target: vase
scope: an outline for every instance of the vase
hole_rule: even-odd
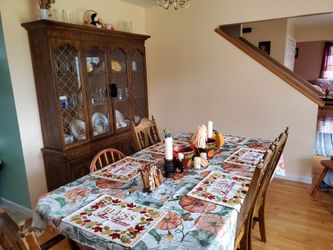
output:
[[[40,15],[40,19],[49,19],[49,10],[47,9],[39,9]]]

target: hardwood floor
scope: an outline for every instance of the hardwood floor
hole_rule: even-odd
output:
[[[267,198],[266,217],[267,244],[259,241],[259,234],[258,225],[256,225],[253,235],[253,249],[256,250],[309,250],[317,249],[324,250],[333,250],[333,192],[319,192],[314,200],[310,197],[311,185],[276,179],[270,184]],[[66,250],[70,248],[65,240],[51,249],[56,250]],[[38,239],[41,243],[53,234],[47,233]],[[318,159],[315,163],[318,164]]]
[[[310,185],[287,181],[278,180],[274,180],[271,184],[269,188],[266,211],[266,221],[267,243],[262,243],[259,239],[259,234],[258,227],[256,227],[252,237],[253,249],[282,249],[280,250],[289,249],[295,250],[312,249],[320,249],[325,250],[333,249],[333,192],[326,192],[328,193],[319,192],[314,200],[310,196],[312,186]]]

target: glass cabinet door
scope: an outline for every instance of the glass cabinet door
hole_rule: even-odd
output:
[[[85,59],[87,87],[90,119],[91,123],[92,133],[93,136],[97,136],[105,134],[112,132],[113,128],[112,123],[112,117],[110,117],[109,107],[110,107],[108,95],[108,82],[106,54],[105,49],[99,46],[93,46],[86,50]]]
[[[115,126],[116,130],[125,129],[130,128],[130,105],[129,101],[128,80],[127,63],[126,58],[126,54],[122,49],[116,48],[111,51],[111,63],[110,61],[111,69],[111,87],[110,85],[112,99],[115,117]]]
[[[83,103],[82,88],[80,73],[80,61],[78,49],[78,44],[61,40],[56,40],[54,39],[51,44],[52,48],[52,57],[55,70],[55,82],[56,92],[59,99],[62,133],[65,146],[78,142],[83,141],[87,139],[87,127],[85,123],[86,119]]]
[[[147,117],[147,113],[146,90],[146,79],[145,64],[144,55],[141,51],[137,49],[131,53],[130,61],[131,61],[130,69],[131,70],[132,96],[133,121],[138,124],[143,117]]]

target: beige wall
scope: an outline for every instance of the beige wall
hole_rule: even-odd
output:
[[[270,1],[264,0],[242,1],[217,0],[205,1],[194,0],[189,8],[176,11],[171,9],[166,11],[161,8],[146,9],[147,33],[153,37],[148,41],[148,75],[150,106],[150,113],[155,115],[161,129],[168,128],[175,133],[181,131],[194,131],[195,127],[211,119],[220,132],[274,139],[286,126],[290,126],[290,136],[284,156],[289,179],[305,181],[311,181],[311,161],[313,149],[316,122],[317,106],[249,57],[218,35],[213,31],[218,25],[249,22],[258,20],[320,12],[325,12],[333,10],[333,2],[325,0],[316,1],[304,0],[290,0]]]
[[[296,39],[296,28],[293,22],[290,21],[290,19],[287,19],[287,35],[288,35]]]
[[[32,68],[27,33],[21,26],[21,23],[33,20],[37,18],[37,2],[30,0],[14,0],[0,0],[0,6],[5,40],[14,95],[17,113],[27,175],[32,206],[34,207],[38,197],[47,191],[42,155],[40,150],[43,146],[41,132]],[[133,21],[133,31],[139,33],[145,33],[145,11],[143,8],[131,5],[118,0],[97,0],[93,1],[89,0],[72,1],[64,0],[57,0],[54,8],[61,8],[72,11],[75,15],[76,22],[81,22],[81,13],[86,9],[93,9],[100,13],[105,21],[111,21],[118,20],[122,18]]]
[[[257,22],[247,23],[243,25],[244,28],[249,27],[253,28],[251,33],[243,33],[243,37],[248,40],[253,44],[258,47],[260,41],[271,41],[270,55],[277,60],[282,64],[284,64],[285,50],[286,43],[287,27],[287,19],[279,19],[275,20],[261,22]]]
[[[328,40],[333,40],[333,29],[332,25],[327,25],[329,26],[314,26],[300,27],[296,27],[296,38],[297,42],[319,41]]]

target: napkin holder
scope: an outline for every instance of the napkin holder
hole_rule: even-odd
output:
[[[143,183],[144,189],[143,191],[146,192],[152,192],[156,190],[163,182],[163,176],[161,170],[159,169],[154,165],[147,165],[143,167],[140,172]]]

